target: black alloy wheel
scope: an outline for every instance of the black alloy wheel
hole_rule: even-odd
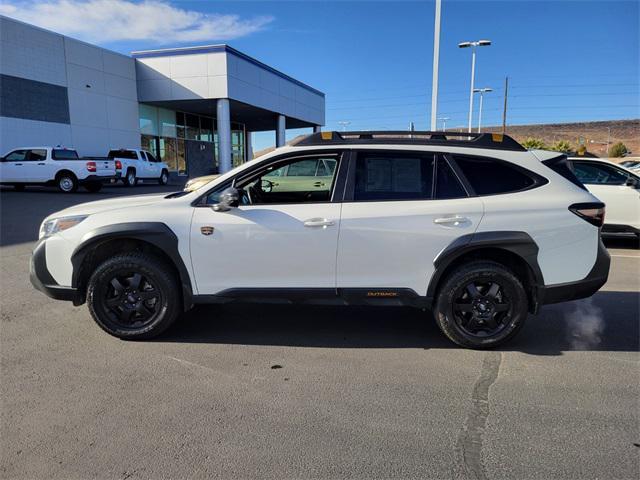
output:
[[[523,325],[528,315],[528,298],[522,282],[508,267],[493,261],[474,260],[459,266],[449,273],[439,288],[434,307],[434,314],[436,322],[445,335],[458,345],[469,348],[482,349],[495,347],[504,343],[516,335]]]
[[[147,339],[158,335],[167,329],[177,318],[181,311],[181,298],[178,280],[174,269],[159,258],[142,252],[130,252],[111,257],[98,266],[90,277],[87,287],[87,303],[92,317],[101,328],[110,334],[123,339]]]
[[[485,337],[494,336],[506,327],[511,314],[512,306],[501,285],[495,281],[473,281],[460,288],[454,296],[453,311],[454,320],[460,329],[472,336]]]

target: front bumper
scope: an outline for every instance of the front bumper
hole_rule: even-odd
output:
[[[76,288],[60,286],[51,275],[47,268],[46,255],[46,239],[41,239],[36,244],[32,253],[30,264],[30,281],[35,288],[53,299],[71,301],[75,303],[79,300],[79,294]]]
[[[601,238],[599,238],[597,256],[594,266],[586,277],[579,281],[541,287],[538,293],[538,298],[539,304],[551,304],[580,299],[589,297],[596,293],[607,281],[611,262],[609,253],[603,243]]]

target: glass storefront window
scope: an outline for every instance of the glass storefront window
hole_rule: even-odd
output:
[[[184,139],[185,137],[185,114],[182,112],[176,112],[176,123],[177,137],[180,138]]]
[[[158,112],[159,128],[160,126],[159,136],[166,137],[171,137],[175,138],[177,136],[176,125],[176,116],[174,111],[162,108],[158,108]]]
[[[159,135],[158,122],[158,111],[157,107],[152,106],[143,104],[139,104],[139,122],[140,130],[141,134],[150,135]]]
[[[157,137],[148,135],[141,135],[141,149],[146,150],[152,153],[156,157],[158,156],[157,141]]]
[[[181,139],[177,139],[177,147],[176,152],[177,162],[177,166],[179,174],[186,174],[186,164],[185,145],[185,141]]]
[[[199,127],[200,129],[199,120],[199,116],[190,114],[185,114],[186,120],[186,140],[199,140]]]
[[[208,117],[200,117],[200,141],[213,142],[213,119]]]
[[[174,138],[161,137],[159,140],[159,146],[160,150],[159,155],[161,161],[165,162],[168,166],[170,170],[174,171],[178,170],[177,161],[177,140]]]

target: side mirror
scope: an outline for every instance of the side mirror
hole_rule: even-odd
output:
[[[637,188],[639,185],[638,179],[637,179],[633,177],[628,177],[627,181],[626,181],[625,185],[630,187]]]
[[[239,192],[235,187],[229,187],[220,194],[219,203],[212,206],[212,210],[219,212],[229,211],[230,209],[238,206],[240,197]]]

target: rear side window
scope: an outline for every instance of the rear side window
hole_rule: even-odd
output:
[[[41,161],[46,160],[47,156],[47,151],[43,149],[34,149],[36,150],[31,150],[29,153],[28,160],[35,161]]]
[[[113,159],[113,158],[117,158],[137,160],[137,155],[135,151],[127,150],[111,150],[108,154],[108,158]]]
[[[76,160],[79,158],[77,153],[75,150],[63,149],[52,149],[52,158],[55,160]]]
[[[359,153],[356,163],[354,201],[361,201],[424,200],[432,199],[434,165],[434,155],[405,155],[392,153],[388,154],[377,154]]]
[[[586,184],[625,185],[629,177],[629,174],[612,166],[595,162],[574,162],[574,170],[579,180]]]
[[[531,176],[505,162],[485,157],[477,157],[462,155],[452,155],[456,163],[477,195],[486,195],[501,194],[521,191],[531,188],[536,184],[536,180]]]

